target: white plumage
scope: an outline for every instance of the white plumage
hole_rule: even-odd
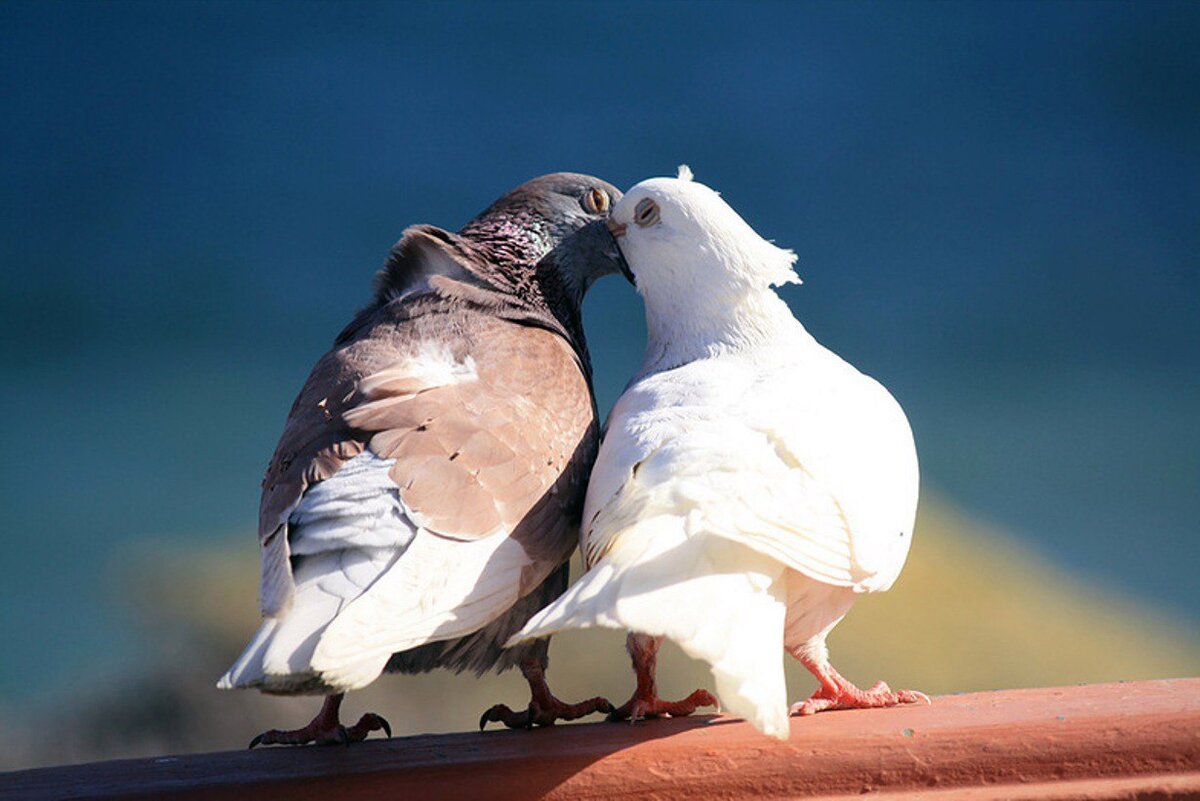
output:
[[[268,691],[292,691],[307,684],[317,688],[330,684],[313,667],[313,654],[327,627],[348,604],[364,593],[412,543],[417,530],[406,517],[396,487],[387,474],[394,460],[383,460],[368,450],[347,462],[333,477],[312,487],[289,517],[296,589],[292,604],[284,615],[266,618],[246,649],[217,685],[222,688],[259,687]]]
[[[635,186],[613,210],[613,222],[627,226],[619,241],[645,301],[649,335],[644,366],[614,407],[588,490],[581,540],[589,571],[568,593],[534,617],[512,642],[571,628],[602,626],[670,637],[690,655],[711,664],[722,705],[772,736],[786,738],[788,709],[781,650],[788,649],[816,673],[827,664],[824,637],[849,609],[857,593],[888,590],[903,566],[910,545],[918,492],[918,468],[911,430],[899,405],[883,387],[816,342],[770,287],[797,279],[791,267],[796,256],[762,239],[716,193],[682,173],[680,179],[651,179]]]

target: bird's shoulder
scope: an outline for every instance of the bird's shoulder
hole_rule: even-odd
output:
[[[636,428],[662,421],[684,422],[690,418],[722,413],[733,405],[756,380],[759,373],[757,366],[743,359],[725,358],[710,358],[697,360],[671,369],[638,376],[629,385],[613,407],[609,424],[609,429]]]
[[[806,354],[772,365],[752,382],[738,408],[751,426],[774,432],[799,452],[809,454],[809,460],[820,459],[825,451],[845,456],[850,461],[879,457],[871,454],[912,448],[912,434],[907,417],[897,400],[882,384],[830,350],[821,347]]]

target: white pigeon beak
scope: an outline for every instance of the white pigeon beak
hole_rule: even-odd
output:
[[[627,228],[627,224],[617,223],[614,219],[610,218],[606,221],[606,225],[611,234],[615,237],[619,237],[625,234]]]

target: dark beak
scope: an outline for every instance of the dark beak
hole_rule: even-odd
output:
[[[621,273],[632,285],[636,286],[636,279],[629,266],[620,248],[617,239],[625,233],[627,226],[623,224],[619,224],[610,218],[605,221],[605,225],[611,239],[614,251],[613,257],[616,262]]]
[[[636,285],[633,274],[616,239],[602,218],[590,222],[575,231],[544,256],[542,260],[575,277],[579,287],[583,292],[599,277],[619,272]]]

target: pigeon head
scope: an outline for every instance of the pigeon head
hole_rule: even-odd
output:
[[[433,291],[459,297],[475,292],[475,302],[544,324],[564,332],[587,362],[581,315],[582,296],[598,277],[619,271],[629,276],[627,264],[606,224],[613,207],[623,195],[612,185],[591,176],[569,173],[556,173],[535,178],[506,193],[454,234],[428,224],[409,227],[391,252],[375,283],[375,306]]]
[[[636,185],[614,206],[609,224],[643,297],[669,293],[681,299],[719,298],[733,300],[742,293],[800,280],[791,267],[797,258],[792,251],[779,248],[759,235],[713,189],[692,179],[691,171],[684,164],[677,178],[651,178]]]
[[[605,223],[622,193],[612,185],[595,177],[573,173],[554,173],[533,179],[508,192],[461,229],[459,235],[488,253],[497,269],[515,282],[522,284],[530,277],[555,286],[542,287],[551,293],[564,292],[577,304],[595,279],[608,274],[627,271],[623,257]]]
[[[760,343],[779,327],[797,324],[785,305],[771,287],[799,280],[792,268],[797,256],[760,237],[713,189],[694,181],[685,165],[677,178],[652,178],[635,185],[615,206],[608,224],[617,241],[645,303],[648,337],[643,371],[667,369],[700,357]]]

